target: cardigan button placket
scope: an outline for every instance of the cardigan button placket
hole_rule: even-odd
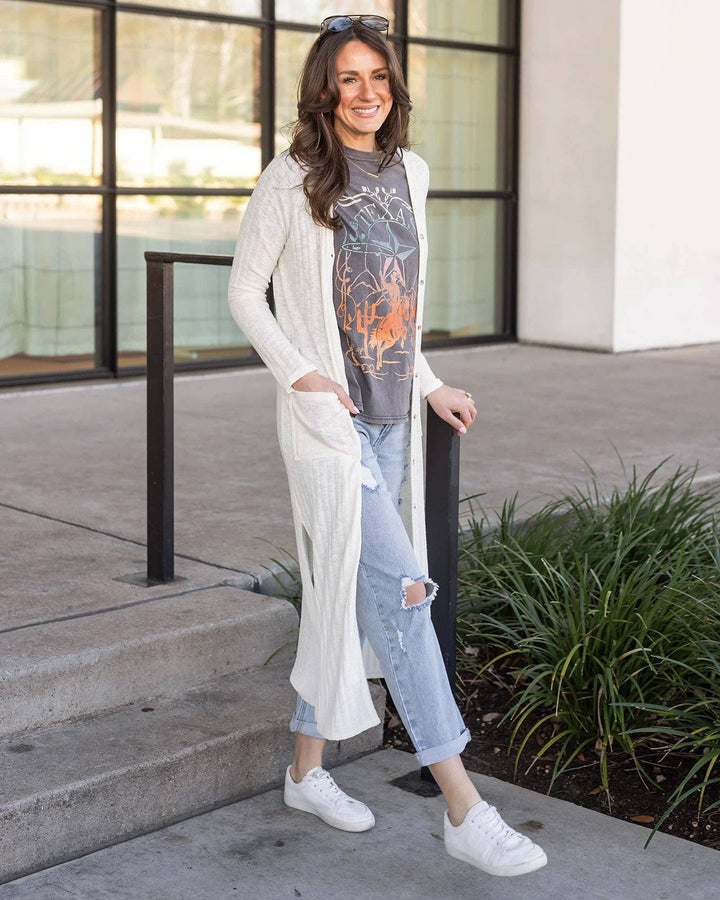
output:
[[[258,329],[257,340],[266,351],[273,375],[287,387],[308,369],[308,362],[319,364],[330,373],[342,362],[332,291],[335,252],[332,234],[324,229],[321,234],[304,208],[302,167],[283,153],[262,174],[240,228],[229,297],[231,309],[241,328],[256,321],[256,310],[266,310],[265,277],[271,278],[270,258],[277,253],[276,265],[283,277],[276,286],[276,305],[286,319],[282,330],[275,319]],[[302,683],[317,702],[318,727],[329,739],[345,739],[378,723],[367,687],[366,672],[380,675],[377,664],[367,670],[360,659],[359,633],[348,603],[358,572],[320,566],[319,575],[307,588],[314,593],[321,623],[300,647],[293,669],[293,682]],[[343,473],[296,464],[292,442],[292,429],[301,425],[296,396],[291,391],[279,410],[291,427],[280,430],[280,447],[287,462],[294,516],[303,518],[310,499],[324,496],[329,488],[339,503],[333,543],[338,559],[360,557],[360,511],[356,491],[346,489],[361,482],[354,459],[338,454]],[[422,449],[420,445],[420,390],[413,389],[412,442],[408,455],[412,463],[408,502],[420,565],[425,566],[425,527],[422,501]],[[403,153],[409,190],[424,210],[428,168],[412,152]],[[423,232],[419,237],[418,279],[419,301],[424,296],[427,237]],[[328,685],[318,661],[327,655],[328,664],[340,674]],[[348,648],[347,665],[338,666],[340,647]],[[327,342],[318,342],[315,327],[327,329]],[[282,252],[290,238],[296,243],[296,252]],[[279,223],[288,212],[286,234],[280,235]],[[297,551],[307,565],[307,551],[301,542]],[[432,387],[431,373],[424,368],[424,378]],[[328,403],[321,397],[317,407],[324,410]],[[304,268],[310,258],[321,263]],[[327,262],[321,264],[323,247]]]

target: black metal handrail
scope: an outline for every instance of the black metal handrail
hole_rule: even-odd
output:
[[[146,251],[147,272],[147,580],[150,585],[174,580],[174,346],[173,327],[175,263],[205,265],[232,266],[232,256]],[[428,404],[427,411],[426,512],[429,570],[438,585],[438,592],[432,607],[432,616],[451,686],[455,686],[459,478],[459,438],[454,428],[438,417]]]

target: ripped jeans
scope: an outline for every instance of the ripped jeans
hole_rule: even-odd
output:
[[[399,513],[400,488],[405,476],[405,462],[409,436],[409,420],[394,424],[375,425],[352,419],[360,438],[362,454],[362,545],[358,571],[356,611],[361,640],[368,640],[380,663],[384,678],[396,708],[416,749],[419,765],[431,765],[459,754],[471,738],[452,695],[430,613],[430,605],[437,587],[420,568]],[[316,727],[314,707],[299,697],[290,725],[291,731],[322,738]],[[426,584],[426,599],[416,605],[406,605],[406,586],[419,580]]]

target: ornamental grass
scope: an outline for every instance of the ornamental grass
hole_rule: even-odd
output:
[[[666,461],[641,478],[634,468],[624,484],[604,496],[594,472],[587,483],[545,503],[540,510],[520,521],[514,499],[492,517],[470,503],[470,523],[461,540],[458,611],[459,667],[464,679],[500,677],[511,687],[511,701],[504,718],[513,724],[510,750],[516,752],[516,764],[531,739],[536,757],[554,758],[551,786],[579,755],[597,753],[603,786],[610,804],[612,784],[608,765],[613,753],[631,756],[642,778],[654,781],[641,762],[642,752],[689,754],[691,761],[687,776],[668,799],[667,814],[693,794],[707,810],[720,805],[712,789],[720,777],[720,626],[720,548],[718,534],[718,492],[696,484],[696,469],[678,468],[668,474]]]

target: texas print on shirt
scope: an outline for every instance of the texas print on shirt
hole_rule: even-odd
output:
[[[381,380],[403,381],[411,378],[414,363],[415,323],[419,255],[417,235],[413,211],[408,201],[399,195],[396,188],[381,184],[351,183],[350,193],[336,203],[336,211],[343,223],[342,243],[336,253],[334,284],[338,324],[346,339],[344,348],[347,357],[366,377]],[[405,173],[398,167],[402,178]]]

